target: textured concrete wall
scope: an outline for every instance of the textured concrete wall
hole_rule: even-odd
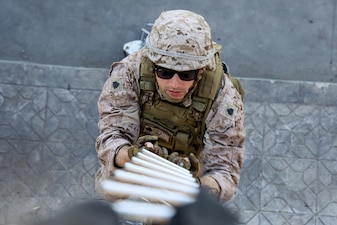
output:
[[[102,0],[98,1],[82,0],[37,1],[33,0],[0,0],[0,59],[5,60],[25,61],[56,65],[63,65],[108,68],[111,62],[123,58],[122,45],[128,41],[139,39],[141,27],[152,21],[164,10],[180,8],[193,10],[203,15],[213,28],[213,40],[224,45],[223,52],[223,59],[230,67],[233,74],[242,77],[260,77],[276,79],[306,80],[317,81],[337,81],[337,33],[336,0],[281,0],[243,0],[231,1],[215,0],[211,1],[197,0],[179,0],[159,1],[144,0],[140,1],[132,0]]]
[[[27,225],[27,221],[38,221],[51,216],[73,202],[91,199],[94,195],[94,175],[97,170],[98,162],[94,145],[98,133],[97,126],[98,117],[97,106],[97,99],[108,72],[108,69],[98,69],[52,66],[39,64],[6,62],[0,60],[0,225]],[[246,150],[239,188],[233,200],[228,203],[229,207],[240,216],[240,225],[269,225],[273,224],[320,225],[335,225],[337,217],[337,172],[336,168],[337,132],[337,84],[287,81],[276,81],[264,79],[241,78],[246,91],[245,106],[245,125],[247,133]]]

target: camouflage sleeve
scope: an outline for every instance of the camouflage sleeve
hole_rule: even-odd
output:
[[[221,90],[210,111],[206,120],[207,125],[204,140],[205,147],[201,153],[202,171],[201,181],[202,185],[206,185],[213,189],[217,190],[220,200],[227,201],[231,199],[235,193],[240,179],[240,171],[242,166],[244,154],[245,131],[244,126],[244,107],[240,95],[234,87],[230,80],[226,77],[225,85]]]
[[[98,109],[100,116],[99,122],[98,123],[99,135],[96,140],[96,149],[98,157],[100,161],[101,167],[96,174],[96,189],[99,193],[99,184],[101,180],[108,178],[111,176],[115,168],[114,161],[115,155],[122,146],[126,145],[130,145],[138,138],[139,132],[139,105],[138,100],[139,96],[138,77],[138,73],[136,69],[132,69],[128,63],[124,61],[112,64],[110,75],[104,85],[98,100]]]

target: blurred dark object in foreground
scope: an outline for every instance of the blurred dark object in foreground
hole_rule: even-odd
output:
[[[89,201],[84,203],[75,205],[62,212],[50,220],[37,224],[38,225],[118,225],[118,218],[117,213],[113,211],[111,207],[111,203],[107,203],[99,201]]]
[[[193,203],[183,205],[175,208],[176,212],[169,221],[164,222],[159,224],[176,225],[203,225],[207,224],[216,225],[237,225],[237,218],[223,206],[212,196],[205,189],[201,188],[200,192]],[[112,205],[113,203],[100,200],[93,200],[80,204],[74,205],[60,213],[50,220],[35,225],[114,225],[123,224],[123,221],[113,209]],[[126,219],[127,224],[142,224],[144,223],[133,221],[127,221]]]
[[[195,202],[182,206],[181,206],[176,209],[176,214],[172,218],[169,223],[169,225],[204,225],[208,224],[213,225],[236,225],[238,221],[236,217],[218,202],[215,197],[209,195],[207,191],[202,188]]]

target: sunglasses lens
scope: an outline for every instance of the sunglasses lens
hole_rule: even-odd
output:
[[[194,80],[196,77],[197,71],[188,71],[179,73],[178,74],[181,80],[188,81]]]
[[[163,79],[170,79],[174,76],[175,72],[175,71],[165,69],[159,68],[157,72],[158,77],[162,78]]]
[[[179,72],[172,70],[164,68],[155,67],[155,71],[157,76],[162,79],[170,79],[177,73],[180,79],[186,81],[190,81],[195,79],[198,72],[198,70],[189,71]]]

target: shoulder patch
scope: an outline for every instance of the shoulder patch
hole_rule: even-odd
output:
[[[221,113],[221,115],[222,115],[231,120],[233,120],[235,115],[236,115],[237,111],[236,107],[234,105],[230,104],[227,103],[224,107]]]
[[[116,80],[112,80],[111,82],[110,91],[118,91],[122,89],[123,87],[123,81],[122,79],[118,79]]]

